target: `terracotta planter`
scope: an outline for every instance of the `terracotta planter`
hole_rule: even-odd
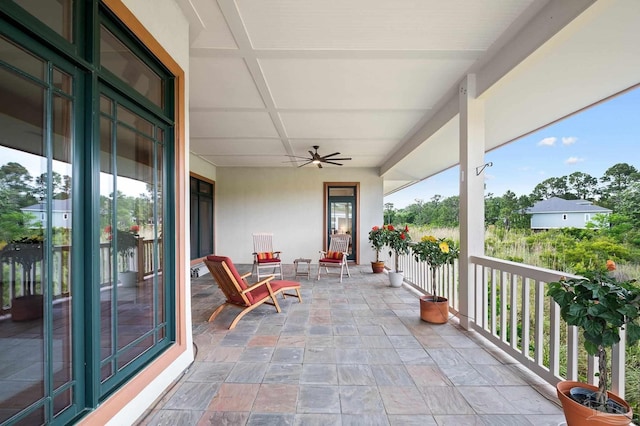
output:
[[[384,272],[384,267],[385,263],[382,261],[377,261],[379,262],[373,261],[372,260],[371,265],[373,273],[380,273]]]
[[[629,405],[620,397],[608,391],[608,397],[627,408],[628,412],[625,414],[612,414],[594,410],[575,401],[569,396],[571,388],[576,387],[580,387],[592,390],[598,390],[596,386],[586,384],[574,381],[561,381],[556,386],[558,397],[561,401],[567,423],[567,426],[581,426],[586,425],[593,426],[616,425],[629,425],[632,418],[632,411]]]
[[[40,318],[43,316],[43,295],[28,295],[26,296],[17,297],[12,300],[11,307],[11,314],[12,320],[17,322],[22,321],[28,321]]]
[[[443,324],[448,321],[449,313],[448,299],[441,297],[440,296],[436,302],[432,296],[422,296],[420,299],[420,316],[423,321],[436,324]]]

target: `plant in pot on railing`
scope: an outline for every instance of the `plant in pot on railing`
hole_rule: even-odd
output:
[[[119,256],[119,268],[118,278],[123,287],[135,287],[137,282],[137,271],[130,269],[137,245],[138,240],[137,231],[138,229],[136,224],[127,230],[116,229],[115,235],[116,245],[116,249]],[[113,236],[111,233],[111,228],[109,225],[105,230],[108,234],[108,239],[113,241]]]
[[[374,226],[369,233],[369,239],[371,246],[376,252],[376,260],[371,262],[372,269],[373,273],[380,273],[384,271],[384,261],[380,261],[380,253],[385,244],[386,236],[386,227],[384,226],[382,227]]]
[[[21,288],[15,290],[22,294],[13,298],[11,302],[11,312],[13,321],[27,321],[43,317],[43,296],[42,289],[37,288],[36,264],[43,260],[44,252],[44,238],[41,232],[40,234],[16,239],[7,244],[2,250],[0,254],[7,261],[14,262],[22,266],[22,279]]]
[[[413,253],[416,261],[422,261],[427,263],[431,272],[431,295],[420,297],[421,315],[421,319],[428,322],[439,324],[447,323],[449,311],[447,298],[438,296],[437,278],[441,267],[448,264],[453,264],[454,260],[458,258],[459,254],[459,249],[452,240],[430,236],[425,236],[417,243],[412,246]]]
[[[393,287],[400,287],[404,279],[403,271],[399,269],[399,256],[409,253],[409,244],[411,240],[408,227],[407,225],[403,230],[396,229],[393,225],[390,224],[386,226],[385,237],[385,242],[389,249],[389,256],[394,256],[394,270],[389,273],[390,285]]]
[[[568,425],[626,425],[631,422],[632,412],[629,406],[623,399],[608,391],[610,362],[607,358],[611,347],[620,341],[620,328],[626,329],[627,345],[635,344],[640,338],[640,288],[635,280],[619,281],[610,273],[615,269],[615,262],[608,260],[606,269],[586,272],[583,277],[569,279],[563,278],[556,282],[549,283],[547,293],[560,307],[561,318],[569,325],[577,326],[584,337],[584,347],[587,353],[597,357],[599,366],[598,387],[573,381],[562,381],[557,384],[557,394],[563,406]]]

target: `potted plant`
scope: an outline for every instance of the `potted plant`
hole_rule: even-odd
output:
[[[441,238],[438,239],[432,236],[424,236],[419,243],[414,244],[412,248],[416,261],[423,261],[427,263],[431,272],[431,295],[420,297],[421,315],[421,319],[428,322],[440,324],[447,322],[449,312],[448,299],[437,295],[437,278],[439,270],[443,265],[452,264],[459,255],[459,249],[452,240]]]
[[[135,287],[137,280],[137,271],[130,269],[132,260],[134,256],[138,241],[138,237],[136,232],[139,228],[135,225],[128,230],[115,229],[116,250],[119,256],[118,269],[119,280],[124,287]],[[108,233],[107,239],[113,240],[112,230],[110,226],[107,226],[104,231]]]
[[[573,381],[562,381],[557,384],[557,394],[563,406],[568,425],[599,424],[611,424],[626,425],[631,422],[632,414],[630,407],[623,399],[608,391],[609,369],[608,350],[621,339],[619,333],[621,328],[626,329],[627,341],[629,345],[636,343],[640,338],[640,289],[635,280],[619,281],[610,273],[615,269],[615,262],[608,260],[606,269],[586,272],[583,277],[569,279],[562,277],[559,281],[549,283],[547,293],[559,305],[562,319],[569,325],[577,326],[581,330],[584,337],[584,347],[587,353],[598,357],[599,369],[598,387]]]
[[[389,248],[389,256],[394,256],[394,270],[389,273],[390,285],[393,287],[400,287],[404,279],[403,271],[399,270],[399,256],[409,252],[409,244],[411,240],[410,238],[408,226],[407,226],[402,230],[397,229],[392,225],[390,224],[386,226],[385,239],[386,244]]]
[[[369,233],[369,239],[371,246],[376,252],[376,260],[371,262],[373,273],[380,273],[384,271],[384,261],[380,261],[380,253],[385,244],[385,239],[386,227],[384,226],[382,227],[374,226]]]
[[[36,271],[34,267],[37,263],[42,261],[44,253],[44,236],[38,235],[16,239],[5,246],[2,250],[2,257],[19,264],[22,266],[22,294],[13,298],[11,302],[11,313],[13,321],[27,321],[43,317],[43,295],[41,289],[39,294],[36,285]]]

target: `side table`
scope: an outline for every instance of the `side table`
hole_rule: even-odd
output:
[[[307,280],[311,278],[311,259],[305,258],[298,258],[294,260],[294,267],[295,277],[302,276],[307,276]],[[301,264],[305,264],[306,262],[306,270],[304,269],[299,269],[299,265]]]

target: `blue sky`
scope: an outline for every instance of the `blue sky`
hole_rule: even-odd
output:
[[[486,192],[501,197],[508,189],[520,195],[529,195],[537,184],[548,178],[565,176],[577,171],[583,172],[599,179],[608,168],[618,163],[628,163],[640,170],[640,89],[635,89],[586,110],[486,154],[486,162],[493,162],[493,166],[484,170]],[[446,197],[459,194],[457,166],[431,178],[386,197],[384,203],[393,203],[395,208],[402,208],[414,203],[417,198],[427,202],[436,194]]]

